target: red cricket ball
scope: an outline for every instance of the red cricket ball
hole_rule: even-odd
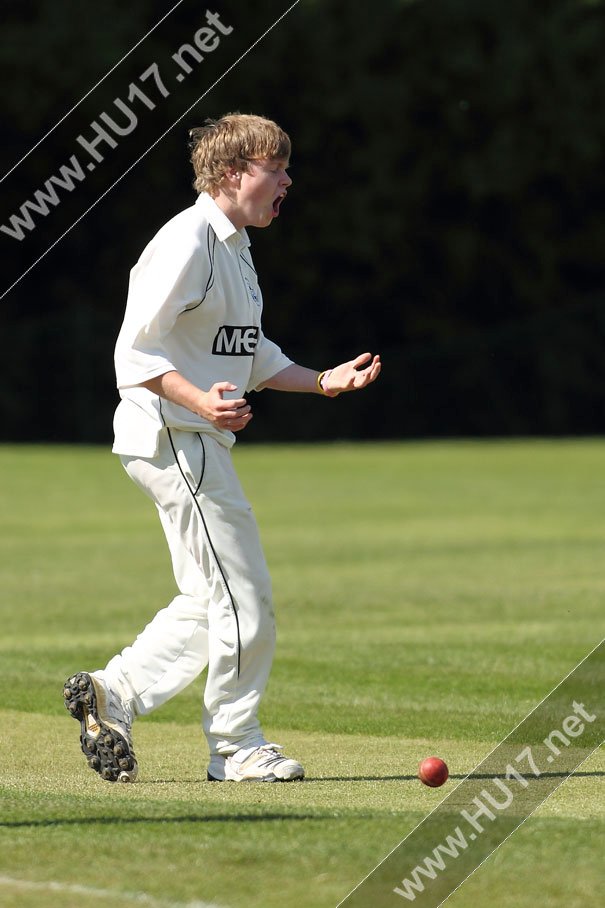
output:
[[[418,778],[426,785],[430,787],[439,787],[444,784],[448,778],[449,772],[446,764],[440,757],[432,756],[424,759],[420,762],[418,770]]]

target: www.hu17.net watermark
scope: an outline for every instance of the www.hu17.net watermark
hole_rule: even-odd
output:
[[[218,13],[206,9],[205,24],[196,31],[191,41],[184,43],[171,55],[171,68],[161,71],[157,62],[152,62],[124,90],[123,95],[113,98],[113,110],[101,112],[75,140],[86,153],[86,158],[72,153],[66,164],[60,166],[58,174],[52,174],[34,194],[19,207],[19,213],[10,215],[7,224],[0,225],[0,231],[15,240],[21,241],[37,227],[40,218],[45,217],[60,204],[63,193],[70,193],[104,161],[107,151],[116,149],[120,140],[134,133],[139,124],[141,115],[156,109],[163,100],[169,97],[176,84],[182,83],[206,57],[216,51],[223,37],[231,35],[235,29],[222,21]]]
[[[482,783],[481,791],[470,800],[469,808],[460,809],[459,816],[471,828],[470,832],[459,825],[421,861],[412,870],[393,890],[394,894],[411,902],[416,901],[419,894],[424,892],[428,881],[434,881],[440,873],[446,872],[449,864],[460,857],[478,837],[485,834],[489,824],[493,824],[501,814],[513,808],[515,800],[529,789],[533,781],[549,774],[551,767],[573,741],[583,735],[587,723],[593,723],[597,718],[596,713],[589,713],[583,703],[573,702],[571,711],[563,720],[561,729],[554,729],[547,735],[538,747],[524,746],[506,766],[503,776],[492,776],[489,787]],[[524,804],[518,806],[517,816],[524,813]]]
[[[390,908],[410,902],[417,908],[437,908],[598,748],[605,738],[605,644],[604,640],[565,677],[449,795],[339,904],[344,908]]]

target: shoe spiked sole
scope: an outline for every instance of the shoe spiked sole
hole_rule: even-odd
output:
[[[134,751],[124,736],[103,722],[99,716],[96,690],[91,675],[80,671],[65,682],[63,694],[66,708],[71,715],[80,722],[81,730],[80,739],[81,747],[90,767],[105,780],[112,782],[132,782],[137,776],[137,765]]]

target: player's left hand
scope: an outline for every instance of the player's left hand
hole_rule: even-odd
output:
[[[333,394],[349,391],[360,390],[376,380],[381,370],[380,356],[369,353],[364,353],[349,361],[334,367],[324,379],[324,386],[327,391]]]

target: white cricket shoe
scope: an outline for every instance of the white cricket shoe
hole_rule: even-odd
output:
[[[81,747],[90,767],[104,779],[111,782],[134,782],[138,773],[138,767],[131,739],[132,714],[119,697],[100,678],[80,671],[65,682],[63,693],[66,708],[73,717],[80,721],[81,731],[80,737]]]
[[[212,755],[207,776],[208,781],[235,781],[284,782],[304,779],[304,769],[297,761],[284,757],[281,752],[283,748],[279,744],[267,743],[254,748],[243,748],[231,755]]]

